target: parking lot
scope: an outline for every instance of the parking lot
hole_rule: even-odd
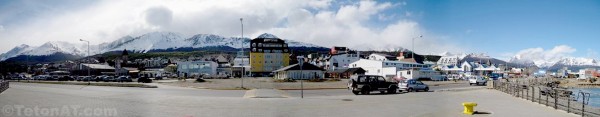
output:
[[[11,83],[11,88],[0,95],[0,106],[23,105],[27,107],[35,106],[44,107],[60,107],[66,105],[77,105],[82,107],[103,108],[114,108],[118,110],[118,116],[251,116],[345,116],[414,116],[418,117],[441,116],[463,116],[461,102],[471,101],[479,103],[475,110],[489,113],[474,116],[534,116],[555,117],[574,116],[510,96],[494,90],[480,89],[461,91],[435,92],[420,92],[400,94],[388,94],[382,95],[375,93],[371,95],[354,95],[347,90],[341,89],[315,90],[306,90],[303,99],[298,96],[299,90],[282,90],[290,97],[284,98],[243,98],[248,91],[244,90],[219,90],[197,89],[156,84],[161,88],[148,89],[144,88],[102,87],[96,86],[64,85],[21,83]]]

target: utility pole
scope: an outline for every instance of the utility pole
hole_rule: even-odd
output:
[[[300,75],[301,87],[301,98],[303,98],[303,83],[304,77],[303,79],[304,74],[303,73],[303,69],[304,57],[302,56],[297,56],[297,59],[299,63],[298,64],[300,67],[300,73],[301,77]]]
[[[82,41],[87,42],[87,53],[88,53],[87,57],[91,56],[90,55],[89,46],[89,44],[90,46],[89,41],[81,39],[79,40]],[[88,65],[88,70],[87,68],[88,75],[86,76],[90,77],[89,81],[88,79],[88,85],[92,84],[91,83],[90,69],[89,63]],[[90,61],[89,57],[88,59],[88,63]]]
[[[244,59],[245,58],[242,58],[244,54],[243,39],[244,38],[243,33],[243,18],[240,18],[241,28],[241,38],[242,36],[241,41],[242,39],[241,44],[241,51],[242,57],[240,57],[242,60],[242,62],[240,66],[242,69],[241,78],[240,76],[241,82],[241,86],[242,90],[244,88],[243,83],[243,78],[245,74]]]
[[[411,57],[414,58],[412,59],[416,61],[414,54],[415,52],[414,45],[414,41],[416,38],[420,38],[424,37],[421,35],[417,37],[413,37],[412,40],[412,52],[411,52],[412,54]]]

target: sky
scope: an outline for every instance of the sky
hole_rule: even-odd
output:
[[[112,41],[127,35],[136,36],[152,32],[176,32],[188,37],[197,34],[216,34],[224,36],[241,37],[239,18],[244,18],[244,37],[254,38],[263,33],[271,33],[281,38],[311,43],[325,47],[344,46],[360,50],[390,50],[402,47],[426,54],[440,54],[444,52],[459,53],[485,53],[493,57],[507,60],[513,57],[541,60],[571,57],[600,58],[598,54],[600,41],[600,1],[590,0],[569,1],[565,0],[431,0],[399,0],[367,1],[345,0],[337,1],[323,0],[163,0],[16,0],[0,0],[0,53],[4,53],[16,46],[23,44],[38,46],[49,41],[62,41],[78,43],[80,38],[89,40],[93,45]]]

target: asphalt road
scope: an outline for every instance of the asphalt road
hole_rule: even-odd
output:
[[[476,110],[489,113],[474,116],[532,116],[555,117],[574,116],[509,96],[498,91],[482,89],[477,90],[450,92],[424,92],[387,95],[354,95],[346,90],[307,90],[304,100],[297,96],[297,90],[285,91],[262,91],[266,92],[281,92],[282,96],[287,94],[290,98],[242,98],[252,91],[230,90],[215,90],[197,89],[163,86],[156,88],[102,87],[96,86],[61,85],[21,83],[11,83],[11,87],[0,95],[0,105],[2,109],[0,113],[1,117],[24,116],[58,116],[62,117],[75,116],[96,116],[159,117],[168,116],[172,117],[239,116],[341,116],[345,117],[362,116],[422,116],[426,117],[437,116],[463,116],[461,103],[468,101],[478,102],[479,104]],[[55,109],[57,113],[67,110],[69,112],[52,115],[53,111],[48,112],[48,109]],[[463,87],[462,85],[454,86],[449,85],[441,88]],[[95,110],[93,111],[80,111],[82,110]],[[104,110],[109,109],[108,114]],[[75,110],[70,107],[77,107]]]

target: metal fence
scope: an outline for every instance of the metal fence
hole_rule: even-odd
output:
[[[494,89],[501,91],[510,95],[544,105],[559,110],[563,110],[569,113],[577,114],[583,116],[593,116],[595,117],[600,116],[600,109],[594,107],[588,106],[590,97],[591,97],[590,93],[581,91],[573,91],[568,89],[562,88],[558,88],[558,80],[550,78],[537,78],[535,79],[507,80],[500,80],[494,81]]]
[[[4,80],[0,81],[0,93],[1,93],[9,88],[9,82],[7,81],[2,81]]]

